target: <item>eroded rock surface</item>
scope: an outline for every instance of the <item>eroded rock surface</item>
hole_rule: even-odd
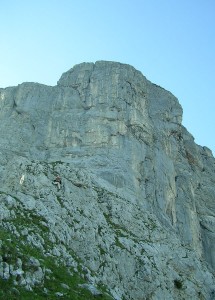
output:
[[[215,263],[215,161],[210,149],[195,144],[194,139],[182,124],[182,109],[177,99],[169,92],[150,82],[138,71],[131,66],[113,62],[98,61],[94,63],[82,63],[63,74],[56,86],[52,87],[34,83],[26,83],[0,90],[0,184],[1,234],[0,277],[7,281],[11,279],[19,296],[18,286],[22,286],[30,292],[37,293],[36,287],[42,287],[43,294],[67,299],[76,299],[73,293],[76,284],[78,299],[90,299],[96,295],[105,299],[161,299],[214,299],[215,283],[214,277]],[[49,281],[53,281],[54,267],[49,260],[55,262],[56,268],[64,267],[69,279],[59,280],[54,296]],[[62,180],[60,191],[53,183],[58,173]],[[18,242],[18,252],[13,252],[9,246]],[[71,278],[83,278],[70,286]],[[83,294],[84,289],[88,295]]]

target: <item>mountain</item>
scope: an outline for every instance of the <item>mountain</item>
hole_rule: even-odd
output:
[[[99,61],[95,63],[84,63],[77,65],[62,75],[56,86],[48,86],[36,83],[23,83],[15,87],[0,89],[0,238],[0,299],[96,299],[134,300],[183,299],[215,299],[215,160],[210,149],[195,144],[193,137],[182,124],[182,109],[177,99],[171,93],[147,80],[142,74],[131,66],[114,62]],[[55,182],[58,175],[62,182]]]

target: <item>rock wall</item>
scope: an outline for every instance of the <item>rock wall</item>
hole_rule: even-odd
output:
[[[21,244],[19,253],[13,254],[8,261],[2,249],[1,256],[0,277],[8,280],[12,278],[15,283],[25,287],[29,292],[36,293],[36,285],[42,286],[44,295],[52,294],[46,279],[49,268],[45,267],[47,256],[70,272],[67,277],[80,276],[84,281],[81,288],[90,291],[90,295],[120,299],[214,299],[215,241],[215,159],[209,149],[195,144],[194,139],[182,124],[182,109],[177,99],[169,92],[150,82],[138,71],[128,65],[112,62],[99,61],[95,63],[82,63],[63,74],[56,86],[52,87],[34,83],[26,83],[0,90],[0,196],[2,235],[6,236],[2,243],[3,249],[8,249],[7,239],[10,234],[11,241],[18,238]],[[63,296],[75,300],[69,278],[67,283],[62,281],[55,293],[55,297]],[[22,269],[23,261],[11,258],[17,255],[19,259],[25,255],[27,246],[38,251],[30,256],[25,266],[28,271]],[[61,177],[62,182],[60,191],[53,182],[58,173]],[[78,290],[81,299],[86,299],[86,295]],[[106,288],[102,293],[100,284]]]

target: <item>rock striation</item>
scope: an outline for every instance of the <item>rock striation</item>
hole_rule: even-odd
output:
[[[215,299],[215,160],[210,149],[195,144],[193,137],[182,124],[182,109],[177,99],[169,92],[147,80],[142,74],[131,66],[114,62],[99,61],[95,63],[84,63],[77,65],[62,75],[56,86],[48,86],[36,83],[26,83],[0,90],[0,237],[0,281],[4,287],[0,292],[0,297],[22,299],[26,296],[41,299],[92,299],[96,297],[119,300],[168,299]],[[58,174],[61,178],[60,190],[53,182]]]

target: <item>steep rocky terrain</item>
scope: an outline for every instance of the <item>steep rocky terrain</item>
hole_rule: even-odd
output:
[[[81,63],[62,75],[57,85],[53,87],[35,83],[26,83],[0,90],[0,239],[0,299],[95,299],[135,300],[182,299],[215,299],[215,159],[209,149],[195,144],[194,139],[182,124],[182,109],[177,99],[169,92],[150,82],[138,71],[128,65],[112,62],[99,61],[94,63]],[[62,178],[60,189],[53,183],[58,174]]]

